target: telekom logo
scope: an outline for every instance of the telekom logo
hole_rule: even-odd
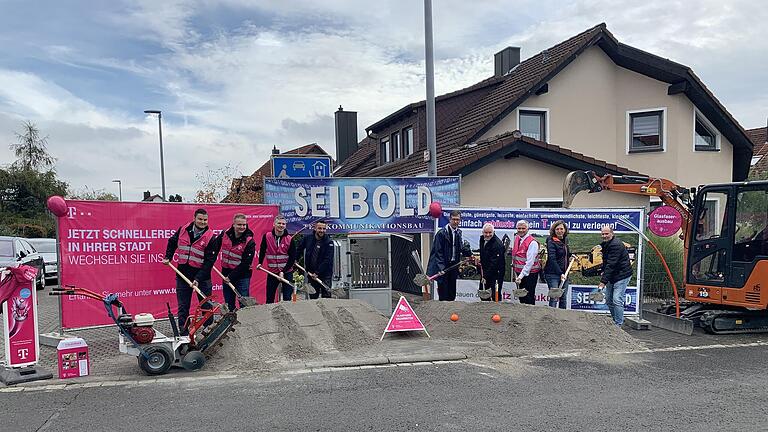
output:
[[[29,349],[27,348],[21,348],[23,349],[18,349],[17,352],[18,355],[21,360],[26,360],[29,355]]]
[[[75,219],[74,218],[77,213],[77,211],[76,207],[68,207],[68,211],[67,218],[71,219]]]

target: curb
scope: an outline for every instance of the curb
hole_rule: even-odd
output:
[[[463,353],[435,353],[431,354],[417,354],[405,355],[381,356],[365,358],[341,359],[325,361],[309,362],[304,363],[307,369],[334,368],[342,368],[366,366],[377,366],[389,364],[412,363],[423,363],[443,361],[458,361],[465,360],[469,357]]]

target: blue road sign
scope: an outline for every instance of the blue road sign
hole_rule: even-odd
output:
[[[286,155],[272,156],[273,175],[278,178],[323,177],[331,177],[331,160],[330,156],[316,155],[306,156]]]

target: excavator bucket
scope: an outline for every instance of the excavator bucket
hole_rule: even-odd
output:
[[[599,186],[595,183],[590,176],[591,172],[585,171],[575,171],[568,173],[564,181],[563,188],[563,208],[570,208],[574,198],[579,192],[586,191],[595,192],[599,190]],[[594,190],[596,185],[598,189]]]

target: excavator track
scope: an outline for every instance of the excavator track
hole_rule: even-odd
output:
[[[731,334],[754,333],[768,333],[768,312],[763,310],[759,311],[717,310],[710,310],[703,313],[700,318],[700,324],[708,333],[715,334]]]
[[[205,330],[202,334],[203,336],[200,340],[196,341],[195,348],[203,353],[206,357],[210,357],[222,344],[222,341],[227,338],[230,331],[234,331],[234,325],[239,324],[236,313],[234,312],[228,312],[224,314]]]

